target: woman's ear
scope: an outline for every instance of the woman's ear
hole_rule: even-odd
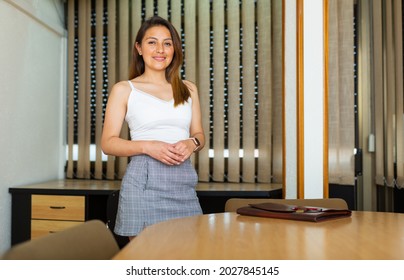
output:
[[[142,55],[141,47],[138,43],[137,41],[135,44],[135,46],[140,56]]]

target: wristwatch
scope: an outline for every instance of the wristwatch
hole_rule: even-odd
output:
[[[199,139],[195,137],[192,137],[188,139],[191,139],[193,141],[196,147],[195,147],[194,151],[196,151],[200,146],[201,145]]]

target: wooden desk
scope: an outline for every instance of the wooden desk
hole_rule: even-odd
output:
[[[98,219],[106,222],[112,219],[113,213],[107,213],[108,204],[111,209],[116,201],[114,200],[111,207],[109,199],[111,195],[115,195],[120,188],[121,181],[117,180],[79,180],[68,179],[64,180],[57,180],[46,182],[22,186],[12,187],[9,190],[12,196],[12,245],[31,239],[31,219],[32,195],[39,195],[70,196],[84,196],[85,204],[84,220]],[[204,213],[224,212],[224,204],[226,200],[233,197],[258,198],[281,198],[282,194],[282,186],[279,184],[213,183],[205,183],[199,182],[197,188],[197,194],[200,201]],[[126,238],[121,238],[120,243],[124,245],[123,243]]]
[[[153,225],[147,228],[141,233],[116,255],[114,259],[182,259],[197,260],[240,259],[269,259],[290,260],[307,259],[311,260],[332,259],[404,259],[404,214],[375,212],[353,212],[352,217],[316,223],[308,222],[242,216],[232,213],[211,214],[172,220]]]

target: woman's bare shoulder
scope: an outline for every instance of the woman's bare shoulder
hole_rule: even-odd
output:
[[[131,90],[131,89],[130,85],[128,81],[120,81],[113,85],[112,89],[111,90],[111,94],[113,93],[117,93],[121,94],[125,93],[129,94]]]
[[[125,91],[130,90],[130,81],[120,81],[113,85],[113,86],[112,90]]]

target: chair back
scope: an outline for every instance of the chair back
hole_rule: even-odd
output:
[[[272,199],[258,198],[256,199],[232,198],[227,200],[225,204],[225,212],[236,212],[237,209],[244,206],[248,206],[250,204],[255,204],[268,202],[285,204],[301,206],[311,206],[329,208],[344,209],[348,209],[348,205],[347,205],[346,201],[340,198],[316,199]]]
[[[3,255],[2,259],[7,260],[107,260],[112,258],[119,250],[118,245],[112,233],[101,220],[91,220],[59,232],[54,233],[21,243],[14,246]]]

